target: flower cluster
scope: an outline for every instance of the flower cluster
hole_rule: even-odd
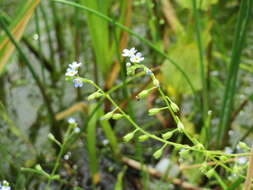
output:
[[[1,182],[0,183],[0,190],[11,190],[11,187],[10,187],[8,182],[5,180]]]
[[[79,76],[78,78],[78,68],[83,64],[80,62],[74,62],[71,64],[69,64],[69,68],[68,66],[66,73],[65,72],[65,76],[70,78],[73,79],[74,87],[76,88],[81,87],[83,86],[83,82]]]
[[[80,131],[80,129],[81,128],[77,127],[77,123],[75,119],[71,117],[71,118],[68,119],[68,121],[69,125],[70,125],[74,128],[74,132],[77,133],[81,132]]]
[[[122,55],[124,57],[128,57],[130,58],[130,62],[135,63],[139,63],[144,60],[144,58],[140,52],[137,52],[137,51],[134,47],[130,49],[124,49]],[[132,64],[128,62],[127,65],[128,66],[129,66]]]

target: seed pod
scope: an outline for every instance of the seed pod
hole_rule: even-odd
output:
[[[143,142],[149,139],[149,136],[145,135],[142,135],[138,137],[139,141],[142,142]]]
[[[154,154],[153,153],[154,158],[159,159],[161,156],[163,152],[163,148],[158,149]]]
[[[133,132],[126,134],[123,138],[125,142],[129,142],[134,136],[135,133]]]
[[[113,112],[108,112],[108,113],[103,116],[102,116],[101,120],[108,120],[112,118],[113,114]]]
[[[97,91],[93,93],[87,97],[88,102],[89,101],[100,97],[104,95],[101,93],[102,92]]]
[[[162,134],[163,139],[167,140],[171,138],[173,134],[173,132],[169,131],[169,132],[164,133],[166,134]]]
[[[154,115],[160,112],[161,110],[161,108],[153,108],[148,111],[149,113],[149,115]]]
[[[113,113],[112,119],[116,120],[120,119],[125,115],[123,115],[119,113],[115,113],[114,115]]]

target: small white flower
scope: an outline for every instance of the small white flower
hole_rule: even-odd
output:
[[[76,122],[77,121],[73,118],[69,118],[68,121],[69,124],[75,124]]]
[[[247,158],[245,157],[241,157],[236,161],[240,164],[242,164],[240,165],[246,164],[247,160]]]
[[[104,139],[102,142],[103,145],[108,145],[109,144],[109,140],[108,139]]]
[[[79,68],[82,64],[81,62],[75,62],[77,61],[73,62],[74,63],[70,64],[69,65],[70,68],[75,70],[75,69]]]
[[[74,130],[75,133],[79,133],[80,132],[80,128],[76,127]]]
[[[5,180],[1,183],[0,184],[0,190],[11,190],[11,187],[10,187],[8,182]]]
[[[72,77],[76,75],[78,72],[77,70],[70,68],[68,68],[66,74],[64,75]]]
[[[130,57],[130,61],[133,63],[139,63],[144,60],[144,56],[143,58],[142,55],[139,51],[137,54]]]
[[[224,153],[225,152],[227,154],[232,154],[233,152],[233,150],[229,147],[225,147]]]
[[[67,154],[64,155],[64,160],[69,160],[70,156]]]
[[[127,57],[129,57],[134,56],[137,51],[134,47],[129,50],[127,49],[123,49],[123,51],[122,56]]]
[[[129,63],[128,61],[126,64],[126,67],[130,67],[131,65],[130,61]]]
[[[0,190],[11,190],[11,187],[9,186],[0,186]]]

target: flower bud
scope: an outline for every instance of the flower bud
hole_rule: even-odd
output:
[[[81,129],[79,127],[75,127],[77,128],[74,128],[74,132],[76,133],[80,133]]]
[[[183,150],[182,148],[179,152],[180,157],[184,159],[189,159],[187,158],[191,155],[189,155],[189,150],[183,148]]]
[[[123,138],[125,142],[129,142],[134,136],[135,132],[131,132],[131,133],[126,134]]]
[[[242,167],[237,165],[236,163],[232,169],[233,173],[236,175],[240,174],[240,173],[242,169]]]
[[[88,96],[87,99],[89,101],[100,97],[104,95],[100,92],[98,91],[97,91],[93,93]]]
[[[114,115],[113,113],[112,119],[116,120],[120,119],[125,115],[123,115],[119,113],[115,113]]]
[[[154,87],[155,85],[157,88],[161,86],[160,85],[159,81],[155,78],[153,80]]]
[[[161,111],[161,108],[153,108],[148,111],[150,116],[153,115],[154,115]]]
[[[161,156],[163,152],[163,148],[161,148],[157,150],[153,155],[155,159],[159,159]]]
[[[49,139],[53,141],[55,141],[56,140],[53,134],[51,133],[49,133],[48,136]]]
[[[9,182],[5,180],[4,179],[1,186],[1,181],[0,184],[0,189],[3,190],[10,190],[11,189],[10,186]]]
[[[107,113],[103,116],[102,116],[101,120],[108,120],[112,118],[113,114],[113,112],[112,111]]]
[[[201,150],[205,149],[203,145],[204,144],[199,143],[194,146],[195,147],[197,148],[195,149]]]
[[[179,120],[177,123],[177,127],[179,131],[179,132],[183,132],[184,131],[184,127],[183,123]]]
[[[172,101],[170,105],[173,111],[174,113],[175,111],[175,113],[179,111],[179,107],[177,106],[178,105],[173,102]]]
[[[148,95],[150,91],[148,90],[144,90],[140,92],[137,96],[139,98],[144,98]]]
[[[163,139],[167,140],[171,138],[173,134],[173,132],[169,131],[164,134],[162,134]]]
[[[210,178],[214,175],[215,171],[213,168],[211,169],[207,172],[204,174],[209,178]]]
[[[126,64],[126,67],[130,67],[131,65],[130,61],[129,63],[128,61]]]
[[[56,174],[58,175],[55,175],[51,176],[51,179],[54,180],[59,180],[60,179],[60,175]]]
[[[237,148],[242,150],[247,151],[250,149],[247,145],[247,144],[241,141],[240,141],[237,146]]]
[[[149,139],[149,136],[147,135],[142,135],[137,138],[140,140],[138,141],[143,142]]]
[[[43,171],[43,170],[40,164],[37,164],[35,167],[35,169],[39,171]]]
[[[54,142],[59,146],[61,146],[61,143],[56,139],[52,133],[49,133],[48,136],[48,138]]]
[[[133,75],[135,72],[136,67],[134,66],[129,66],[131,67],[127,67],[127,73],[128,77],[129,75]]]

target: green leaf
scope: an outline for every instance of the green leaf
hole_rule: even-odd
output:
[[[115,185],[114,190],[122,190],[123,188],[123,179],[125,172],[127,168],[125,166],[122,171],[117,175],[117,181]]]
[[[87,21],[89,32],[91,36],[93,47],[94,53],[95,51],[96,63],[101,72],[102,71],[104,75],[108,74],[108,71],[112,62],[111,60],[112,60],[110,56],[109,39],[109,29],[108,22],[92,14],[88,13],[87,14]],[[103,1],[103,3],[98,0],[81,0],[81,4],[107,15],[108,9],[110,6],[110,0],[107,0]]]
[[[36,7],[40,2],[40,0],[32,0],[26,1],[28,0],[21,0],[17,6],[17,7],[21,7],[16,12],[16,17],[11,19],[9,26],[8,26],[16,40],[18,41],[20,40],[29,21]],[[14,50],[14,46],[6,34],[0,36],[0,73],[2,72],[4,67],[8,62],[8,60],[10,56]],[[1,16],[6,19],[7,17],[6,13],[1,12]]]
[[[187,32],[189,33],[185,36],[179,36],[177,41],[175,45],[168,51],[171,58],[180,65],[188,75],[191,80],[191,82],[196,90],[200,90],[202,85],[201,86],[200,69],[200,65],[199,60],[200,62],[199,52],[197,44],[191,37],[191,32]],[[183,78],[178,70],[166,60],[163,64],[161,69],[163,82],[167,85],[168,89],[172,89],[176,94],[191,93],[191,90]],[[203,47],[206,48],[211,39],[210,31],[212,26],[212,22],[206,23],[205,29],[202,31]]]

